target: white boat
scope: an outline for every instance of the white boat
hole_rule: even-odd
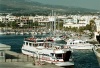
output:
[[[45,61],[49,63],[53,63],[64,62],[71,62],[72,60],[71,56],[72,52],[73,51],[69,48],[65,48],[62,46],[54,45],[50,42],[45,41],[43,38],[39,39],[40,38],[36,38],[30,37],[32,38],[26,38],[24,41],[24,43],[22,47],[22,53],[30,56],[38,57],[41,61]]]
[[[66,46],[68,46],[72,48],[73,49],[91,49],[95,46],[92,44],[91,44],[84,40],[72,39],[70,39],[65,42],[67,42]]]
[[[63,40],[59,37],[57,36],[53,36],[51,37],[47,37],[46,40],[49,41],[59,41]]]

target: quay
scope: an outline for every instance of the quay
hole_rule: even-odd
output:
[[[39,61],[39,59],[34,58],[36,57],[27,56],[29,55],[24,55],[24,54],[11,51],[10,50],[11,47],[9,45],[3,44],[0,43],[0,67],[3,68],[15,68],[13,67],[18,68],[49,68],[47,67],[52,68],[74,68],[74,65],[69,66],[65,67],[60,67],[54,64],[48,63],[43,61]],[[38,62],[41,64],[36,63]]]
[[[0,43],[0,62],[3,62],[5,59],[5,55],[6,55],[5,51],[9,51],[11,47],[8,45],[7,45]]]
[[[33,62],[34,61],[34,57],[33,57],[19,53],[18,53],[11,51],[6,51],[6,55],[5,58],[6,56],[5,62]]]

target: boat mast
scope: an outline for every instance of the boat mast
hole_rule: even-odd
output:
[[[51,31],[53,34],[53,20],[54,14],[52,9],[52,16],[51,20],[52,18],[51,27]]]
[[[52,10],[51,18],[50,27],[50,37],[52,32],[53,36],[55,36],[56,24],[56,13],[52,12],[54,11]]]
[[[55,37],[56,25],[56,13],[54,13],[54,21],[53,25],[54,27],[54,31],[53,32]]]

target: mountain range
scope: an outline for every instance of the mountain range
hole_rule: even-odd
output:
[[[53,10],[57,12],[68,13],[74,13],[74,12],[78,13],[79,11],[79,13],[92,12],[97,12],[97,10],[83,8],[77,7],[66,6],[56,5],[52,5],[44,4],[37,2],[35,2],[31,0],[0,0],[0,12],[3,13],[7,13],[11,12],[12,13],[34,13],[32,12],[37,13],[41,12],[42,14],[42,12],[45,13],[50,13],[52,9]]]

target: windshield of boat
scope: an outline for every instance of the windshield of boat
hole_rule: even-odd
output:
[[[51,56],[55,57],[57,59],[62,59],[63,58],[63,54],[61,53],[57,54],[53,53],[51,53]]]
[[[55,54],[55,57],[58,59],[62,59],[63,58],[63,54]]]

